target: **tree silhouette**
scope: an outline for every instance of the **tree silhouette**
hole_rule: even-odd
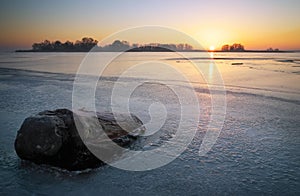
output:
[[[70,52],[75,51],[84,52],[89,51],[94,47],[97,45],[98,41],[93,39],[93,38],[84,37],[81,41],[77,40],[74,45],[73,42],[67,41],[64,43],[58,40],[54,42],[50,42],[49,40],[45,40],[45,41],[38,43],[34,43],[32,46],[32,50],[30,51],[43,52]]]
[[[103,47],[97,45],[98,41],[88,37],[84,37],[80,40],[82,41],[78,40],[74,43],[69,41],[63,43],[58,40],[51,42],[49,40],[45,40],[39,43],[34,43],[32,46],[32,50],[26,50],[32,52],[87,52],[94,48],[93,52],[94,51],[116,51],[114,52],[121,51],[156,51],[160,52],[167,51],[189,51],[193,50],[193,47],[187,43],[173,44],[152,43],[143,45],[137,43],[130,45],[129,41],[124,41],[116,40],[111,44],[106,45]],[[24,52],[24,49],[19,51]]]
[[[245,51],[245,50],[244,46],[240,44],[234,43],[234,44],[230,46],[227,44],[222,46],[221,50],[224,51],[236,52],[240,52]]]

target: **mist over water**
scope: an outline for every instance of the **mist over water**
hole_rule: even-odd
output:
[[[143,193],[151,195],[157,194],[194,195],[214,193],[219,194],[235,193],[240,194],[300,194],[300,120],[300,53],[222,53],[206,54],[193,52],[184,54],[198,65],[208,68],[202,71],[215,72],[209,67],[214,62],[222,76],[226,87],[227,110],[224,126],[216,143],[208,154],[199,157],[198,152],[204,136],[211,109],[211,98],[207,85],[221,85],[206,81],[198,75],[185,58],[178,58],[174,53],[164,53],[126,53],[114,61],[99,80],[96,92],[96,109],[101,110],[110,110],[110,92],[118,77],[119,71],[135,61],[149,61],[157,59],[183,69],[190,80],[200,102],[201,113],[197,133],[190,145],[177,159],[165,166],[157,169],[143,172],[130,172],[107,166],[95,170],[82,172],[68,172],[57,169],[20,162],[14,151],[13,144],[17,131],[25,118],[44,110],[51,110],[59,108],[72,108],[72,99],[73,81],[78,68],[86,53],[0,53],[0,153],[0,176],[1,194],[59,194],[63,192],[70,194],[121,194],[139,195]],[[159,101],[167,107],[168,112],[167,121],[159,132],[145,140],[142,146],[143,150],[153,149],[172,138],[178,124],[177,106],[178,100],[175,95],[164,86],[160,85],[149,76],[148,82],[135,90],[129,104],[132,112],[138,114],[144,123],[149,121],[148,107],[155,101]],[[144,79],[138,73],[123,79],[124,85]],[[185,88],[184,82],[175,77],[169,81],[174,85]],[[97,53],[101,59],[110,58],[113,53]],[[161,70],[157,70],[157,74],[166,74]]]

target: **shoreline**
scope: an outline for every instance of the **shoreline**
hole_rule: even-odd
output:
[[[99,52],[199,52],[218,53],[295,53],[300,52],[300,51],[296,50],[288,50],[276,51],[258,50],[254,50],[236,51],[231,51],[213,50],[214,51],[206,50],[177,50],[175,51],[167,49],[165,50],[134,50],[130,49],[126,51],[116,51],[106,50],[108,51],[102,50],[104,51],[100,50],[91,51],[93,50],[85,51],[79,51],[81,50],[76,51],[72,50],[73,51],[65,50],[67,51],[61,50],[50,50],[46,51],[38,50],[18,50],[12,51],[18,53],[25,52],[34,53],[38,52],[43,53],[61,53],[59,52],[68,53],[72,53],[72,52],[76,53]]]

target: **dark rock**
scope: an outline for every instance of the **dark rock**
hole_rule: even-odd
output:
[[[233,63],[230,65],[243,65],[243,63]]]
[[[95,168],[105,164],[91,153],[83,142],[75,126],[74,117],[83,116],[88,120],[88,126],[93,126],[93,122],[96,119],[100,124],[104,132],[110,139],[120,146],[127,147],[135,142],[138,136],[136,134],[127,132],[118,125],[112,113],[97,113],[97,118],[93,117],[92,113],[81,111],[83,112],[73,113],[72,111],[65,109],[60,109],[53,111],[43,111],[34,116],[26,118],[17,134],[15,142],[15,149],[18,156],[22,159],[31,161],[37,164],[46,164],[70,170],[83,170],[89,168]],[[120,119],[130,130],[144,130],[142,122],[134,115],[129,116],[121,115],[121,118],[118,118],[118,123]],[[86,131],[90,134],[89,130]]]

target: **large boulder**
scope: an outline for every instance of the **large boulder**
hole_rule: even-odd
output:
[[[117,122],[112,113],[97,113],[97,117],[91,113],[82,111],[74,113],[67,109],[58,109],[54,111],[45,111],[41,112],[36,115],[26,118],[17,134],[15,142],[15,149],[18,156],[22,159],[31,161],[37,164],[46,164],[70,170],[83,170],[89,168],[95,168],[105,164],[104,162],[98,159],[95,155],[91,153],[82,140],[83,134],[92,134],[89,129],[99,129],[99,126],[95,126],[95,119],[99,125],[100,123],[101,134],[105,133],[113,142],[122,147],[127,147],[134,143],[137,139],[139,132],[144,130],[142,121],[133,115],[128,116],[124,115],[119,115],[118,122],[121,120],[122,128]],[[84,117],[84,122],[89,125],[82,126],[81,128],[85,129],[85,132],[79,134],[75,125],[74,119],[79,117]],[[102,147],[106,147],[98,139],[102,137],[92,136],[97,139],[99,145],[97,147],[100,152]],[[130,129],[136,132],[128,132],[123,129],[125,124],[126,130]]]

